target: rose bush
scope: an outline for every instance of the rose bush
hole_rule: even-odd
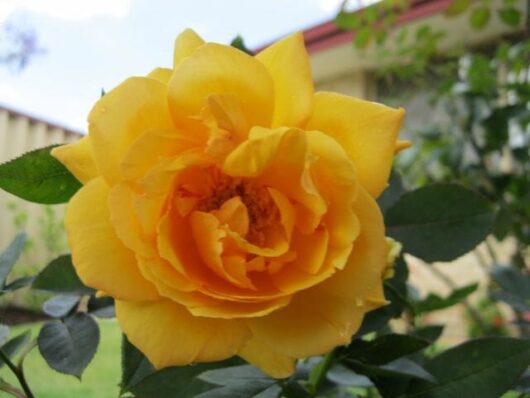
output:
[[[396,138],[405,111],[333,93],[314,93],[309,63],[301,33],[280,40],[254,57],[228,46],[205,42],[189,29],[176,39],[173,69],[158,68],[145,77],[131,77],[102,97],[89,113],[89,135],[75,143],[56,148],[52,153],[84,184],[67,205],[66,226],[74,264],[83,282],[116,299],[117,318],[126,336],[158,367],[219,360],[238,355],[276,378],[293,373],[295,359],[324,353],[338,345],[347,344],[358,329],[365,313],[386,303],[381,285],[389,251],[382,216],[374,199],[385,189],[395,151],[407,145]]]

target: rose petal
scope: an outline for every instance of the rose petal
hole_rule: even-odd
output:
[[[117,300],[116,305],[116,312],[119,323],[130,342],[141,350],[156,368],[187,365],[195,362],[223,360],[236,354],[250,337],[248,329],[240,322],[236,320],[230,320],[212,319],[193,316],[182,306],[168,300],[162,300],[151,302],[132,302]]]
[[[271,127],[287,126],[292,127],[300,127],[308,118],[313,108],[313,85],[308,55],[304,45],[303,33],[299,32],[285,38],[273,44],[258,54],[255,58],[266,66],[272,76],[274,84],[275,100],[274,116]]]
[[[89,115],[89,133],[96,164],[101,173],[109,184],[114,184],[121,180],[119,165],[121,160],[135,140],[147,131],[154,130],[174,131],[167,103],[167,86],[155,79],[138,77],[128,79],[101,98],[95,105]]]
[[[84,136],[84,137],[70,144],[63,145],[52,149],[51,154],[65,166],[78,180],[84,184],[99,175],[94,159],[93,151],[91,145],[89,136]]]
[[[144,278],[140,272],[133,252],[126,248],[118,238],[111,223],[107,200],[109,189],[103,178],[99,177],[91,180],[76,193],[69,203],[66,214],[65,223],[74,266],[81,280],[87,285],[103,291],[118,299],[131,300],[151,300],[159,297],[154,286]]]
[[[380,104],[333,93],[321,92],[315,94],[315,103],[313,112],[306,126],[306,130],[318,130],[332,137],[339,142],[355,165],[359,181],[372,196],[376,197],[386,188],[394,153],[397,137],[404,115],[404,110],[390,108]]]
[[[246,320],[255,337],[274,347],[279,353],[298,358],[322,354],[327,352],[339,345],[348,344],[352,335],[359,327],[366,312],[385,303],[384,298],[377,296],[383,291],[377,287],[382,284],[382,272],[386,265],[386,258],[388,247],[385,240],[382,216],[375,202],[362,188],[355,204],[355,210],[361,222],[361,233],[355,243],[355,247],[346,267],[318,285],[296,294],[289,305],[265,317]],[[311,331],[306,334],[300,331]],[[369,297],[370,301],[365,300]]]
[[[235,94],[240,101],[245,116],[252,125],[269,125],[272,117],[273,95],[272,81],[265,67],[252,57],[232,47],[209,43],[198,48],[192,55],[185,59],[176,67],[172,78],[169,83],[169,101],[173,118],[177,126],[187,131],[197,129],[198,119],[208,97],[213,94]]]
[[[257,367],[267,374],[275,378],[286,378],[292,375],[295,370],[295,363],[296,359],[292,357],[278,353],[275,349],[252,336],[238,354],[240,356],[248,362]]]
[[[186,58],[190,56],[196,49],[205,43],[203,39],[194,31],[191,29],[186,29],[176,38],[174,46],[174,50],[173,67],[177,68],[180,63]]]

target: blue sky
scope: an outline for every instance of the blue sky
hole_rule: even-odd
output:
[[[190,1],[176,0],[0,0],[0,21],[13,20],[34,28],[46,53],[35,58],[23,72],[17,74],[0,67],[0,103],[48,120],[82,131],[86,130],[86,116],[103,88],[107,91],[129,76],[145,74],[155,67],[171,65],[173,42],[177,34],[187,27],[193,28],[207,40],[226,43],[238,34],[243,36],[249,47],[256,47],[298,29],[303,29],[333,17],[342,0],[194,0]]]

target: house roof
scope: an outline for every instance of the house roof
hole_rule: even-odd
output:
[[[346,31],[337,27],[333,20],[331,20],[306,29],[303,32],[307,50],[311,54],[315,53],[334,46],[352,41],[356,33],[355,31]],[[396,21],[395,26],[398,26],[442,12],[450,4],[452,0],[412,0],[411,7],[399,16]],[[361,10],[356,12],[363,12]]]
[[[28,119],[32,123],[36,124],[41,123],[45,125],[51,129],[59,129],[64,131],[70,133],[78,135],[84,135],[84,133],[78,130],[73,129],[52,121],[24,112],[2,104],[0,104],[0,111],[5,111],[9,114],[15,117],[22,117]]]

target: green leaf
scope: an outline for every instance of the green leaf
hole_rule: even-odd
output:
[[[382,365],[423,349],[431,344],[427,341],[413,336],[398,334],[387,334],[370,341],[358,339],[353,340],[351,344],[342,351],[340,355],[358,361],[374,365]]]
[[[470,23],[472,28],[476,30],[483,29],[488,23],[491,17],[491,13],[488,7],[482,7],[474,9],[470,17]]]
[[[409,379],[418,379],[427,381],[429,384],[436,382],[436,379],[420,365],[406,358],[401,358],[382,366],[369,365],[355,360],[347,360],[343,364],[352,369],[356,372],[364,375],[368,377],[377,384],[379,378]]]
[[[358,374],[342,365],[339,364],[334,366],[330,369],[326,375],[327,379],[332,382],[341,385],[368,388],[373,386],[373,383],[366,376]]]
[[[283,386],[282,391],[285,398],[312,398],[313,396],[302,386],[298,382],[294,380],[288,380]]]
[[[56,146],[50,146],[29,152],[15,159],[0,165],[0,188],[10,193],[28,201],[44,204],[55,204],[67,202],[81,186],[74,176],[57,160],[51,156],[50,151]]]
[[[530,373],[527,369],[516,383],[512,388],[512,389],[521,393],[530,393]]]
[[[199,379],[215,385],[222,385],[220,386],[229,385],[235,383],[241,383],[245,384],[257,380],[266,379],[270,380],[270,378],[257,368],[251,365],[242,365],[240,366],[235,366],[216,369],[206,371],[199,375]]]
[[[462,13],[468,9],[471,3],[471,0],[453,0],[449,5],[444,12],[446,16],[454,16],[458,15]]]
[[[354,43],[357,48],[361,49],[366,48],[370,41],[372,37],[372,29],[369,27],[362,27],[356,34],[354,38]]]
[[[84,285],[78,277],[73,265],[72,260],[70,255],[62,255],[49,263],[37,276],[32,285],[32,288],[57,293],[77,294],[81,295],[86,294],[92,294],[94,290]]]
[[[455,259],[471,250],[487,236],[493,225],[495,218],[495,212],[492,205],[482,196],[459,185],[453,184],[433,184],[405,194],[387,211],[386,216],[387,234],[402,243],[405,251],[428,262],[439,261],[450,261]]]
[[[153,374],[156,370],[146,357],[133,345],[129,341],[125,335],[123,335],[122,342],[122,376],[120,384],[122,394],[127,391],[133,386],[151,374]]]
[[[27,237],[24,232],[17,233],[17,235],[6,249],[0,255],[0,285],[3,289],[5,286],[5,281],[9,273],[19,258],[22,253]]]
[[[21,277],[8,284],[4,287],[3,292],[8,292],[17,290],[31,285],[36,277]]]
[[[495,265],[490,272],[492,279],[496,282],[500,289],[493,291],[494,296],[498,299],[505,302],[518,311],[530,311],[530,277],[521,273],[521,272],[514,267],[508,266],[503,266]]]
[[[29,330],[23,333],[22,333],[11,339],[1,346],[0,349],[8,358],[14,357],[21,348],[28,344],[31,336],[31,332]],[[0,358],[0,368],[4,366],[5,362]]]
[[[241,35],[237,35],[231,42],[230,44],[231,46],[240,50],[250,55],[254,55],[252,51],[245,45],[244,40]]]
[[[6,325],[0,324],[0,344],[4,344],[6,340],[9,335],[10,331],[9,327]]]
[[[352,30],[357,29],[360,27],[362,20],[360,16],[357,12],[348,12],[340,11],[335,20],[335,24],[341,29],[348,30]]]
[[[507,7],[498,11],[498,14],[501,20],[506,24],[510,26],[518,26],[521,20],[521,12],[517,9],[513,7]]]
[[[195,398],[279,398],[282,389],[278,384],[273,384],[263,389],[262,385],[258,383],[258,385],[239,386],[235,387],[229,386],[217,388],[208,391],[195,396]],[[285,398],[289,398],[286,394]]]
[[[109,318],[113,318],[116,316],[114,299],[111,297],[99,297],[91,296],[88,302],[87,308],[89,313],[99,318],[103,318],[104,319]]]
[[[236,357],[224,361],[208,363],[200,363],[193,365],[165,368],[148,376],[129,388],[132,393],[143,398],[192,398],[201,393],[210,389],[210,386],[205,382],[199,379],[198,376],[205,371],[228,366],[232,366],[241,364],[241,360]]]
[[[52,317],[59,318],[64,317],[78,304],[79,300],[79,296],[65,295],[57,295],[46,301],[43,305],[43,311],[47,314]]]
[[[370,25],[374,24],[377,20],[379,16],[378,9],[376,6],[371,6],[363,9],[361,13],[362,17],[366,22],[366,23]]]
[[[388,186],[379,197],[377,200],[377,202],[383,214],[399,200],[402,195],[406,192],[404,188],[401,175],[397,171],[393,170],[390,176]]]
[[[405,398],[460,398],[465,397],[498,398],[514,384],[530,363],[530,341],[511,338],[493,337],[473,340],[448,350],[437,356],[425,364],[425,369],[434,375],[438,381],[436,385],[419,382],[412,384]]]
[[[100,338],[99,327],[92,317],[83,313],[78,313],[60,322],[58,321],[44,324],[40,332],[38,338],[38,343],[39,351],[50,367],[61,373],[72,375],[80,379],[83,372],[90,362],[97,350]]]
[[[415,329],[412,333],[412,335],[424,340],[428,341],[432,343],[436,341],[442,334],[445,326],[439,325],[430,325]]]
[[[444,298],[443,298],[436,294],[430,293],[424,300],[414,303],[415,313],[417,315],[433,311],[438,310],[444,309],[452,306],[460,302],[472,293],[476,291],[479,285],[475,283],[456,289],[450,293],[450,295]]]
[[[213,389],[197,395],[196,398],[253,398],[257,397],[262,398],[264,394],[267,395],[274,391],[279,392],[277,388],[270,390],[270,388],[277,384],[277,380],[270,378],[258,369],[250,365],[243,365],[217,369],[208,371],[199,375],[199,379],[211,384],[223,387]]]

